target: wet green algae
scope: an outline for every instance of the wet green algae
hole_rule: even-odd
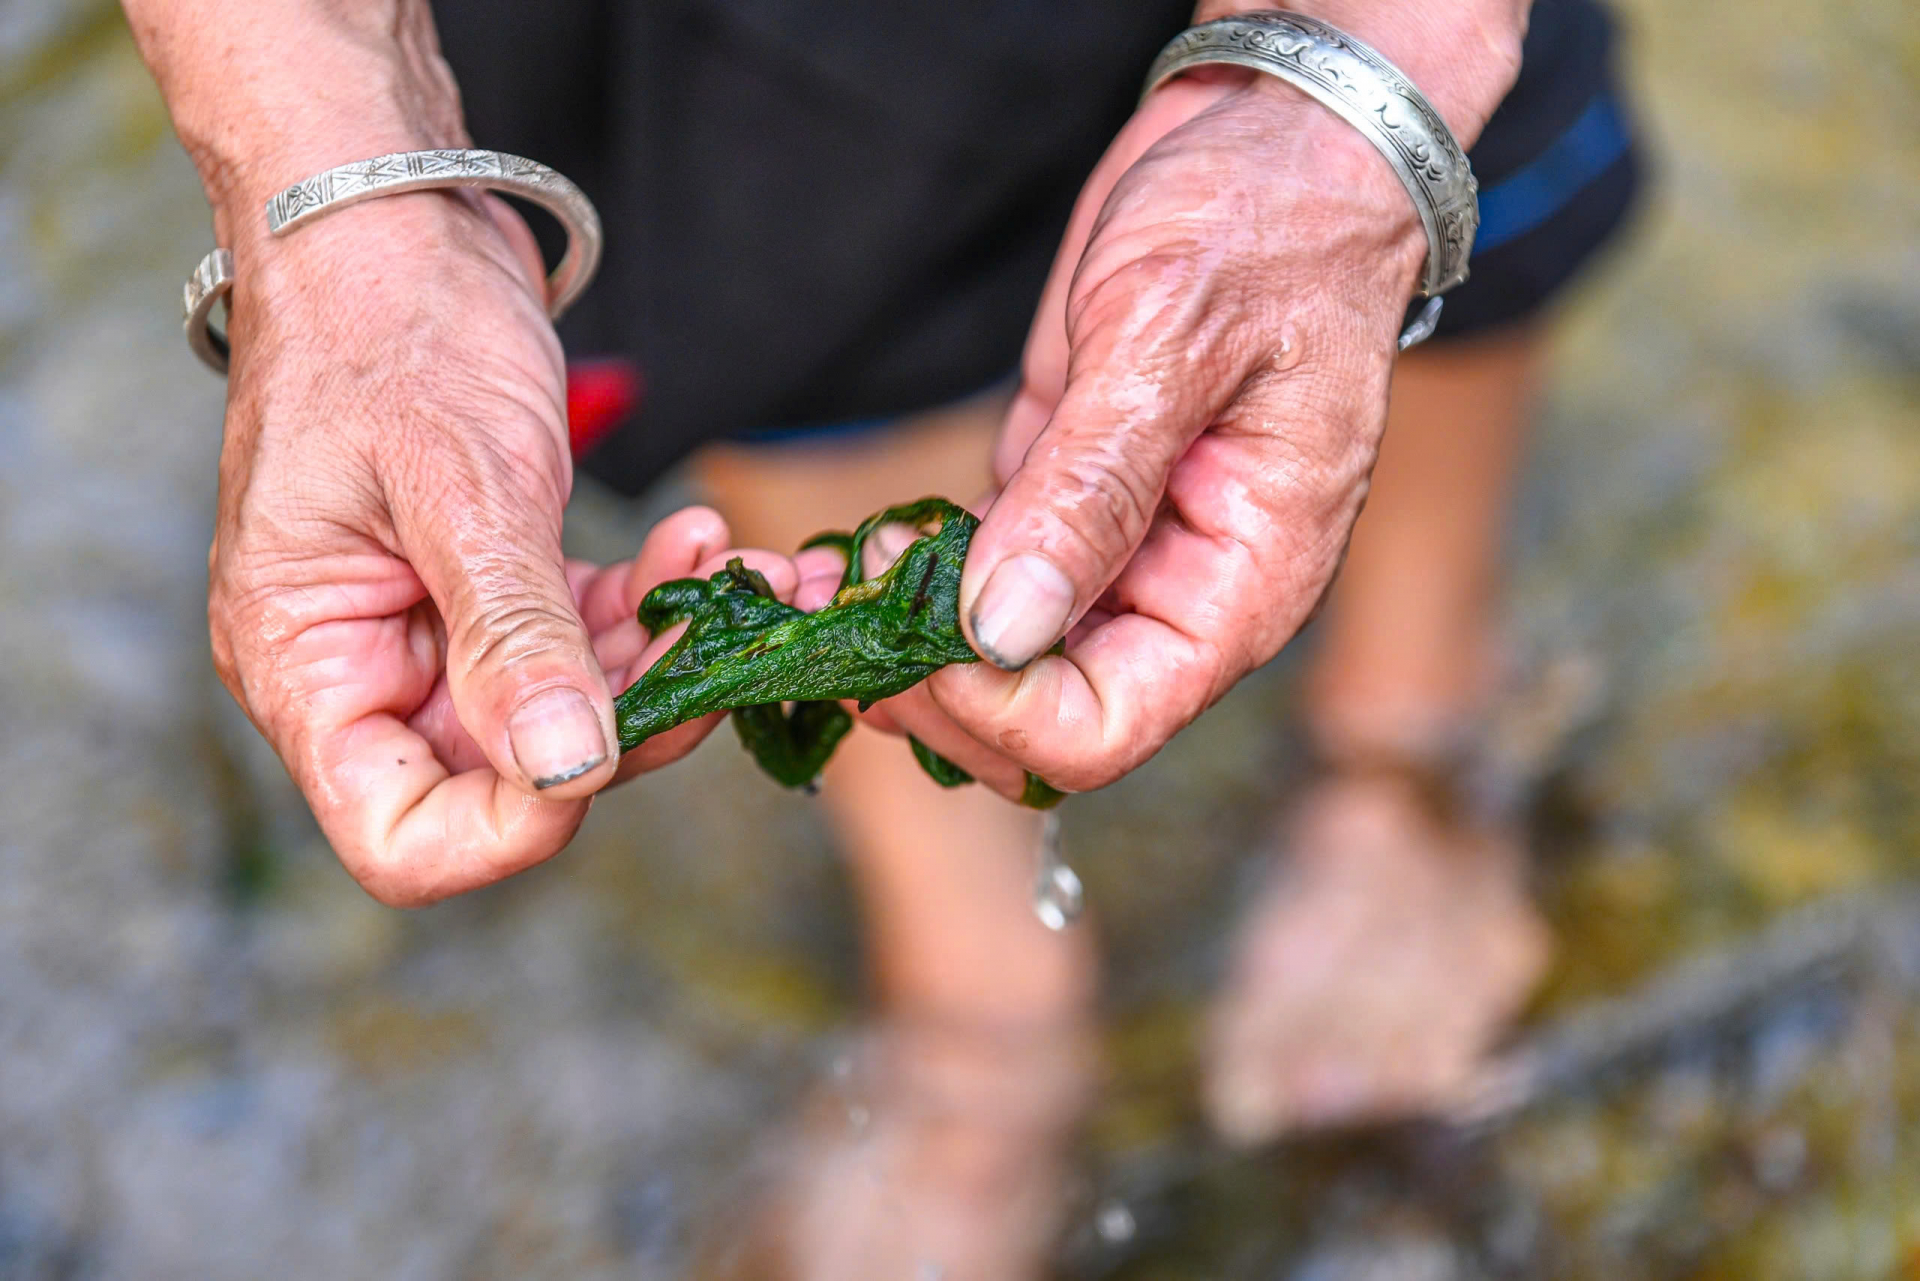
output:
[[[847,565],[839,590],[829,604],[811,615],[779,600],[764,577],[736,558],[709,579],[685,578],[658,584],[641,602],[637,619],[653,635],[684,621],[688,627],[666,654],[614,702],[622,752],[629,751],[661,732],[713,712],[728,711],[742,742],[764,771],[787,788],[810,788],[853,722],[841,700],[855,700],[862,709],[910,689],[944,666],[979,661],[959,626],[959,583],[977,518],[946,499],[931,497],[876,512],[851,533],[823,532],[802,547],[832,546],[843,554]],[[921,533],[883,573],[869,579],[862,572],[862,553],[872,533],[887,524],[906,525]],[[927,774],[945,788],[971,783],[973,776],[914,739],[913,753]],[[1037,809],[1057,804],[1063,794],[1029,773],[1021,803]]]

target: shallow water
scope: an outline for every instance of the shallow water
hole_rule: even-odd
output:
[[[1110,959],[1092,1077],[1077,1046],[1011,1047],[1040,1096],[1100,1084],[1057,1176],[1056,1272],[1080,1278],[1873,1277],[1920,1274],[1920,456],[1920,19],[1900,0],[1825,5],[1632,2],[1637,82],[1660,149],[1660,188],[1632,246],[1571,307],[1514,540],[1513,677],[1497,741],[1536,818],[1541,890],[1561,939],[1550,981],[1471,1119],[1237,1156],[1211,1143],[1197,1119],[1193,1044],[1234,911],[1262,870],[1251,850],[1301,770],[1286,729],[1292,662],[1262,672],[1136,777],[1065,809],[1065,841]],[[283,778],[207,670],[202,591],[221,391],[183,352],[174,311],[180,279],[206,247],[206,212],[112,9],[75,0],[10,0],[0,17],[0,807],[0,1277],[729,1276],[729,1252],[786,1172],[844,1148],[877,1150],[899,1134],[898,1080],[969,1053],[863,1028],[854,903],[815,807],[760,781],[726,738],[600,805],[569,855],[497,889],[415,915],[375,907],[337,869]],[[573,534],[583,549],[625,550],[646,518],[583,495]],[[929,1255],[903,1259],[897,1276],[943,1276]]]

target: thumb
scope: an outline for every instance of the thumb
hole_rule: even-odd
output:
[[[406,554],[438,605],[446,625],[446,670],[452,703],[459,720],[502,778],[549,799],[574,799],[589,795],[612,779],[616,758],[611,696],[566,579],[560,537],[563,486],[527,485],[542,470],[530,467],[499,484],[439,486],[439,492],[457,496],[458,511],[428,514],[404,541]]]
[[[1001,669],[1024,667],[1058,641],[1112,583],[1145,538],[1174,466],[1229,399],[1238,377],[1197,336],[1185,317],[1167,315],[1165,294],[1150,288],[1129,297],[1100,299],[1110,319],[1102,323],[1090,319],[1072,343],[1069,375],[1050,416],[990,507],[972,541],[960,591],[962,614],[975,650]],[[1014,405],[1031,409],[1045,394],[1024,386]]]

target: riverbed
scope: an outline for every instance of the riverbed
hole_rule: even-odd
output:
[[[1550,978],[1471,1116],[1242,1154],[1210,1140],[1195,1102],[1194,1037],[1266,824],[1304,774],[1289,726],[1297,661],[1282,655],[1134,777],[1067,807],[1064,829],[1108,958],[1095,1099],[1072,1147],[1053,1271],[1064,1277],[1440,1281],[1485,1277],[1841,1279],[1920,1275],[1920,189],[1920,18],[1905,0],[1840,0],[1815,12],[1777,0],[1625,3],[1636,98],[1655,147],[1656,184],[1628,243],[1585,283],[1567,310],[1513,536],[1509,678],[1497,738],[1539,847],[1538,887],[1560,939]],[[568,854],[505,885],[415,914],[378,907],[339,870],[278,766],[221,690],[208,664],[203,594],[223,391],[179,341],[178,283],[210,242],[205,206],[115,9],[86,0],[10,0],[0,12],[0,925],[0,1278],[706,1276],[806,1101],[833,1090],[867,1035],[852,892],[816,808],[762,780],[724,732],[685,763],[604,800]],[[569,534],[584,551],[625,546],[675,492],[634,512],[591,490],[578,497]]]

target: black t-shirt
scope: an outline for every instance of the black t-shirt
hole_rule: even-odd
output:
[[[633,493],[703,440],[761,429],[911,413],[977,391],[1011,372],[1078,188],[1133,107],[1151,57],[1190,20],[1192,0],[947,0],[939,5],[857,0],[434,0],[443,46],[459,80],[475,145],[527,154],[573,177],[599,205],[608,238],[601,276],[561,328],[571,353],[624,355],[640,365],[646,390],[636,418],[594,450],[586,466],[619,489]],[[1539,0],[1529,35],[1527,73],[1473,154],[1483,189],[1550,141],[1605,80],[1607,21],[1588,0]]]

